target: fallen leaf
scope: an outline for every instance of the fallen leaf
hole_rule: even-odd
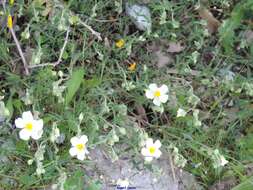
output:
[[[182,43],[178,42],[169,42],[169,46],[167,50],[167,52],[172,53],[178,53],[184,50],[185,47],[180,44]]]
[[[148,117],[147,117],[145,108],[141,105],[135,105],[135,109],[136,113],[135,117],[138,122],[139,125],[142,126],[146,126],[146,125],[148,122]]]
[[[209,10],[204,7],[202,7],[200,6],[197,10],[200,16],[203,20],[206,20],[207,24],[207,28],[210,34],[217,32],[218,29],[221,23],[217,20]]]
[[[161,51],[161,50],[157,50],[159,51],[154,52],[155,57],[156,55],[157,60],[157,64],[156,64],[158,68],[160,68],[164,67],[169,64],[173,62],[173,59],[171,55],[169,54],[167,54]]]

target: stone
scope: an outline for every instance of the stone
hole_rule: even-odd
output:
[[[94,165],[87,168],[86,174],[90,176],[93,179],[99,179],[102,183],[102,190],[106,190],[115,189],[115,186],[118,179],[128,179],[130,183],[129,187],[134,187],[138,190],[200,190],[203,188],[196,182],[195,177],[190,174],[178,168],[174,168],[174,175],[173,175],[169,159],[166,155],[162,155],[159,160],[153,160],[152,164],[156,168],[154,173],[146,167],[139,168],[134,167],[131,156],[122,158],[119,158],[119,160],[112,162],[102,149],[97,147],[96,149],[90,151],[89,156],[93,162]]]

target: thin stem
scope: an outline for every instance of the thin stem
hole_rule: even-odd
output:
[[[53,63],[47,63],[36,65],[30,65],[29,68],[34,68],[48,66],[54,66],[54,67],[61,63],[63,54],[65,50],[66,46],[68,42],[70,30],[70,26],[69,28],[68,26],[66,34],[64,41],[64,43],[61,49],[59,57],[57,61]]]
[[[60,52],[60,55],[57,61],[54,65],[55,66],[59,64],[60,64],[61,60],[62,62],[62,57],[65,49],[68,42],[68,41],[70,30],[69,26],[67,29],[66,36],[65,37],[63,46]]]
[[[17,48],[22,60],[24,67],[26,76],[27,75],[29,75],[28,65],[25,58],[19,42],[13,29],[14,28],[9,28],[13,38],[15,42]]]
[[[98,40],[102,41],[101,34],[98,32],[92,29],[92,27],[88,25],[84,22],[80,20],[79,23],[85,27],[94,35],[98,38]]]

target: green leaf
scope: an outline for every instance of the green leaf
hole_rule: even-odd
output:
[[[11,101],[13,101],[12,97],[14,93],[12,92],[11,91],[11,95],[8,100],[6,106],[9,111],[9,118],[13,118],[12,117],[14,111],[13,106],[13,102]]]
[[[234,30],[238,28],[243,17],[244,10],[242,6],[241,5],[237,5],[232,12],[232,17],[224,21],[219,31],[221,43],[226,53],[232,53],[233,51],[233,44],[235,40],[235,34]]]
[[[67,91],[65,99],[65,103],[67,104],[71,103],[70,102],[73,98],[75,94],[79,88],[83,80],[84,72],[85,71],[81,68],[80,68],[76,70],[75,70],[72,75],[70,80],[67,83]]]
[[[253,133],[252,135],[251,133],[246,136],[239,139],[237,144],[238,148],[238,153],[241,161],[242,160],[247,160],[252,161],[253,159]]]
[[[245,181],[233,188],[231,189],[234,190],[252,190],[253,188],[253,176],[251,177]]]
[[[96,76],[91,79],[85,80],[84,82],[85,88],[94,88],[100,85],[102,81],[97,77]]]
[[[64,190],[83,190],[84,188],[84,172],[80,170],[78,170],[71,175],[73,176],[71,176],[65,181],[64,186]]]
[[[19,179],[21,183],[28,187],[29,186],[35,183],[36,183],[37,180],[35,176],[32,176],[28,174],[23,174],[25,175],[21,175]]]
[[[88,186],[87,190],[101,190],[102,187],[100,183],[98,182],[94,182]]]
[[[241,24],[241,21],[245,15],[248,10],[253,7],[253,2],[252,0],[248,0],[243,3],[238,3],[233,10],[231,14],[231,18],[225,20],[219,30],[220,41],[225,51],[225,53],[230,54],[233,52],[233,48],[235,39],[235,30],[239,28]]]

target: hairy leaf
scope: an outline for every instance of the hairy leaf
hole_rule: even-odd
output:
[[[65,103],[67,104],[71,103],[70,102],[73,98],[75,94],[79,88],[83,80],[84,72],[84,70],[80,68],[80,69],[75,70],[72,75],[70,80],[67,83],[67,91],[65,99]]]

